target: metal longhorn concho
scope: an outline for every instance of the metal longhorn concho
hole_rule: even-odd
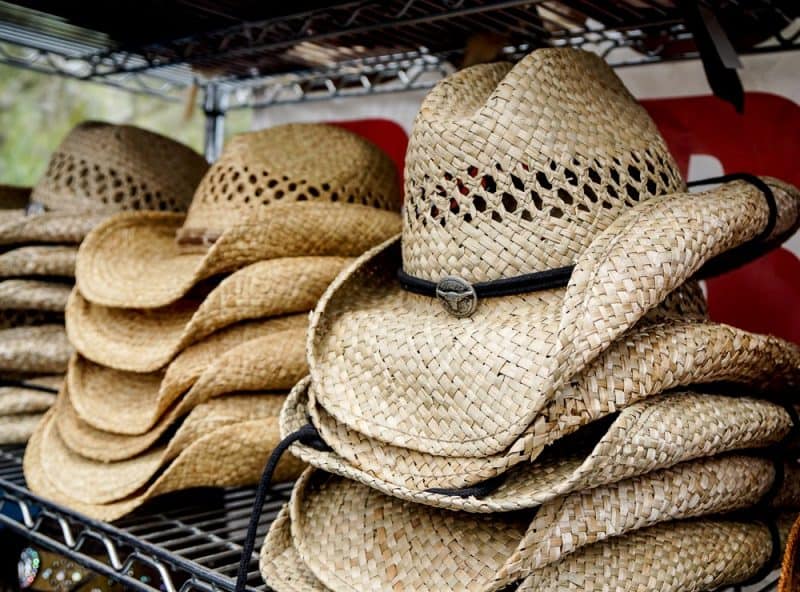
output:
[[[477,306],[477,295],[473,286],[465,280],[456,276],[448,276],[441,279],[436,287],[436,297],[440,300],[447,311],[454,316],[461,318],[472,316]]]

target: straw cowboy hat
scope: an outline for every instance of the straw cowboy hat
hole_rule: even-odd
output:
[[[68,361],[72,351],[63,326],[54,324],[42,324],[44,325],[15,327],[0,330],[0,373],[7,375],[20,375],[62,373],[66,371]]]
[[[454,590],[497,591],[522,580],[592,544],[667,521],[718,514],[749,508],[759,504],[794,509],[800,502],[798,488],[782,484],[774,494],[777,473],[771,460],[741,454],[696,460],[609,485],[560,497],[530,512],[481,515],[443,510],[403,501],[346,479],[309,469],[297,480],[289,505],[292,544],[301,563],[289,573],[306,569],[326,587],[336,591]],[[282,580],[288,579],[269,558],[262,565],[266,582],[280,592]],[[788,483],[800,476],[800,467],[787,463],[783,471]],[[286,529],[280,522],[273,529]],[[277,549],[264,552],[277,555]]]
[[[85,457],[102,461],[114,461],[132,457],[144,451],[191,409],[211,398],[233,392],[252,391],[287,391],[307,369],[304,353],[305,315],[292,316],[229,329],[220,339],[215,336],[188,349],[176,359],[163,376],[139,375],[107,370],[79,358],[73,358],[68,374],[66,391],[55,421],[64,442],[73,450]],[[254,338],[233,345],[244,334]],[[73,386],[83,395],[76,397],[73,392]],[[121,426],[124,420],[130,421],[130,426]],[[103,400],[102,394],[109,395],[108,400]]]
[[[6,382],[0,381],[0,416],[43,412],[50,408],[55,401],[57,393],[64,381],[64,375],[45,375],[27,378],[21,381]]]
[[[17,414],[0,416],[0,444],[22,444],[28,441],[37,426],[43,418],[43,412],[37,413],[21,413]]]
[[[499,478],[489,481],[492,487],[457,490],[432,488],[424,490],[387,481],[376,475],[374,470],[361,469],[353,460],[361,456],[376,456],[388,464],[402,464],[405,459],[397,459],[376,451],[371,442],[344,434],[340,440],[346,444],[339,450],[321,451],[306,445],[296,444],[291,449],[294,455],[315,467],[362,483],[387,494],[409,501],[450,509],[481,513],[513,511],[537,506],[567,493],[610,483],[670,466],[684,461],[747,448],[759,448],[779,443],[791,434],[794,412],[777,404],[739,395],[729,396],[689,391],[675,391],[656,396],[622,407],[618,413],[560,438],[535,460],[514,467]],[[281,431],[283,435],[295,432],[307,423],[306,380],[290,393],[281,415]],[[574,421],[566,411],[562,420],[566,425]],[[320,432],[328,444],[332,438],[324,431]]]
[[[84,357],[107,367],[134,372],[152,372],[164,367],[183,349],[214,332],[240,321],[309,311],[337,273],[350,259],[346,258],[314,256],[283,258],[253,263],[231,274],[205,295],[192,296],[158,309],[133,309],[111,308],[91,303],[78,290],[72,293],[66,311],[66,326],[71,342]]]
[[[793,592],[800,589],[800,518],[794,524],[789,535],[781,568],[781,574],[778,588],[778,592]]]
[[[317,124],[289,124],[237,136],[230,140],[199,186],[186,217],[167,214],[123,214],[99,226],[83,244],[76,268],[77,283],[85,299],[104,306],[131,308],[159,308],[175,302],[186,295],[200,280],[260,261],[300,255],[356,256],[400,231],[400,192],[393,163],[387,155],[368,141],[339,127]]]
[[[93,226],[112,213],[124,210],[150,209],[177,212],[185,211],[196,186],[209,166],[201,156],[186,146],[163,136],[133,126],[87,121],[73,128],[55,151],[43,176],[32,189],[28,206],[18,205],[18,209],[7,209],[0,216],[0,245],[25,245],[35,243],[78,244]],[[64,256],[55,250],[53,256]]]
[[[493,477],[542,450],[536,441],[552,428],[539,422],[546,406],[579,386],[591,410],[595,389],[611,383],[606,399],[656,393],[672,386],[675,374],[701,383],[722,375],[748,382],[775,370],[774,384],[781,389],[800,381],[797,348],[791,344],[709,323],[652,322],[646,315],[691,277],[732,266],[781,241],[797,227],[800,199],[798,189],[776,180],[746,177],[691,195],[652,120],[599,56],[572,49],[540,49],[515,64],[482,65],[462,70],[439,83],[423,102],[408,142],[402,246],[391,240],[360,257],[332,283],[312,316],[309,339],[309,363],[312,385],[309,413],[326,442],[344,457],[347,445],[319,424],[323,412],[340,429],[369,442],[370,453],[349,460],[384,481],[416,489],[467,487]],[[633,386],[598,365],[593,369],[605,382],[592,383],[587,368],[607,350],[624,356],[612,358]],[[749,369],[741,372],[728,356],[738,357]],[[639,349],[627,349],[634,338]]]
[[[155,496],[181,489],[204,486],[241,486],[255,481],[266,457],[278,442],[277,413],[283,399],[280,395],[252,393],[215,399],[196,407],[168,443],[153,448],[141,456],[117,463],[102,463],[85,459],[71,451],[63,443],[54,424],[55,409],[49,411],[29,442],[24,459],[24,474],[29,487],[37,494],[99,520],[116,520]],[[291,479],[299,473],[299,462],[287,456],[282,462],[278,480]]]
[[[78,249],[74,246],[35,245],[31,246],[15,248],[0,254],[0,277],[6,278],[39,276],[72,278],[74,275],[75,262]]]

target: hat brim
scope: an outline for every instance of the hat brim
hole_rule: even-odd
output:
[[[476,512],[507,512],[538,506],[558,496],[582,489],[603,485],[674,465],[688,460],[746,448],[759,448],[778,442],[790,432],[792,420],[782,406],[764,400],[686,391],[654,396],[626,407],[606,422],[595,422],[586,429],[558,441],[532,462],[521,464],[506,472],[496,489],[482,497],[463,497],[416,488],[386,480],[374,471],[371,460],[375,458],[390,466],[394,472],[413,475],[418,459],[394,456],[381,445],[334,423],[329,424],[340,430],[335,434],[328,430],[328,423],[319,429],[324,441],[337,440],[336,452],[325,452],[297,443],[291,448],[294,454],[314,467],[354,480],[401,499],[443,508]],[[290,394],[281,414],[281,432],[284,437],[307,424],[308,410],[307,381],[302,381]],[[370,458],[370,469],[362,467],[365,456]]]
[[[64,380],[63,374],[53,376],[45,376],[33,377],[12,385],[0,385],[0,416],[35,413],[41,413],[49,409],[55,401],[56,397],[55,392],[48,392],[42,389],[59,390]]]
[[[410,447],[425,453],[481,457],[498,453],[512,446],[557,392],[633,325],[715,258],[754,238],[765,226],[769,212],[762,194],[748,183],[733,182],[701,194],[679,194],[653,198],[632,208],[602,232],[578,258],[567,288],[480,300],[471,318],[455,318],[436,299],[404,291],[394,277],[401,261],[398,246],[386,243],[361,257],[337,278],[317,305],[310,327],[309,365],[320,405],[339,421],[367,435],[393,445]],[[780,236],[797,223],[800,194],[796,189],[768,179],[779,208],[773,236]],[[688,353],[678,346],[670,354],[679,358]]]
[[[144,487],[128,496],[105,504],[87,503],[83,498],[84,492],[100,484],[84,480],[85,489],[79,489],[77,499],[63,492],[61,480],[55,481],[44,467],[51,464],[54,456],[66,462],[76,462],[81,466],[84,461],[63,444],[54,425],[55,409],[47,413],[30,440],[24,457],[24,471],[27,484],[34,493],[98,520],[111,521],[124,516],[154,497],[174,491],[196,487],[231,487],[251,484],[257,481],[267,457],[278,442],[277,423],[274,417],[246,420],[215,427],[200,435],[188,445],[158,473],[157,477]],[[282,460],[277,480],[288,480],[299,474],[300,465],[296,459],[288,456]],[[67,482],[75,482],[82,479],[81,475],[66,475]],[[104,463],[104,470],[97,473],[104,483],[109,465]],[[127,483],[131,483],[131,478],[124,474]]]
[[[0,308],[14,310],[38,310],[63,313],[66,308],[68,299],[72,288],[71,284],[33,279],[7,279],[0,281]]]
[[[91,230],[107,218],[108,214],[91,213],[71,214],[53,212],[31,215],[22,210],[5,211],[0,221],[0,245],[58,244],[63,245],[77,245],[89,234]]]
[[[4,416],[0,416],[0,444],[22,444],[28,441],[43,417],[43,413],[39,412],[33,413],[26,413]]]
[[[47,324],[43,325],[17,327],[0,330],[0,372],[11,373],[16,375],[37,374],[50,374],[65,373],[72,348],[69,343],[63,325]]]
[[[15,248],[0,254],[0,277],[26,277],[33,276],[66,277],[74,277],[75,262],[78,250],[77,246],[46,246],[28,246]]]
[[[66,312],[66,327],[71,341],[80,354],[98,364],[119,370],[144,373],[161,369],[186,347],[219,330],[241,321],[309,311],[340,269],[351,260],[337,257],[288,257],[257,262],[240,269],[224,279],[202,301],[187,298],[160,309],[130,309],[105,307],[88,301],[79,290],[75,290],[69,300]]]
[[[76,270],[77,284],[87,300],[106,306],[130,308],[157,308],[171,304],[188,294],[192,287],[202,280],[221,273],[230,272],[258,261],[295,256],[356,256],[400,231],[400,214],[362,205],[304,202],[278,205],[253,215],[242,224],[225,231],[204,254],[188,253],[177,244],[175,236],[183,221],[183,216],[149,213],[119,214],[98,227],[82,244]]]
[[[143,434],[152,429],[161,416],[183,395],[195,401],[202,401],[219,394],[241,390],[289,390],[308,372],[304,352],[307,315],[299,314],[240,323],[221,330],[186,348],[167,366],[166,371],[142,374],[116,370],[98,365],[78,355],[71,359],[68,375],[70,399],[80,419],[98,430],[127,435]]]
[[[756,392],[780,392],[789,384],[797,384],[800,352],[793,344],[770,337],[750,333],[725,325],[703,321],[672,318],[650,323],[641,322],[613,344],[575,376],[538,412],[536,420],[507,448],[496,454],[481,456],[447,454],[448,448],[438,446],[436,454],[418,451],[418,432],[410,432],[401,437],[395,432],[377,431],[378,437],[369,436],[366,421],[360,422],[353,428],[335,418],[320,401],[318,385],[313,384],[311,405],[307,411],[335,450],[348,457],[345,450],[353,446],[352,442],[340,442],[340,436],[372,442],[376,453],[365,452],[359,459],[360,466],[385,480],[419,489],[434,487],[462,487],[494,477],[515,465],[532,460],[547,446],[579,428],[642,399],[671,389],[694,384],[720,382],[736,383]],[[402,445],[387,444],[389,439]],[[375,400],[388,398],[382,395]]]
[[[399,581],[412,590],[452,590],[468,584],[470,590],[497,591],[591,544],[667,521],[711,515],[748,508],[758,503],[775,482],[776,473],[772,460],[745,455],[730,455],[696,460],[608,485],[578,492],[547,502],[534,512],[495,513],[479,515],[433,508],[393,498],[356,482],[309,469],[296,483],[289,503],[292,522],[292,537],[301,557],[317,578],[335,590],[394,590]],[[791,479],[800,475],[799,467],[786,463]],[[376,561],[369,561],[376,548],[383,549]],[[800,499],[783,499],[791,509]]]
[[[741,582],[755,575],[769,559],[772,547],[770,530],[761,522],[740,522],[723,518],[697,519],[669,521],[584,546],[561,560],[536,570],[521,582],[517,590],[576,592],[624,589],[628,592],[649,592],[656,589],[662,592],[698,592]],[[280,512],[268,531],[260,556],[260,571],[267,585],[276,592],[353,592],[359,588],[346,587],[340,580],[331,587],[326,586],[309,567],[292,539],[293,524],[288,504]],[[776,521],[783,542],[795,513],[782,513]],[[403,561],[389,571],[404,572],[413,567],[410,561]],[[455,580],[455,587],[451,586],[447,590],[466,590],[471,582]],[[389,553],[394,549],[387,544],[381,545]],[[422,566],[433,564],[427,560]]]

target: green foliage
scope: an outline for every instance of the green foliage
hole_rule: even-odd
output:
[[[44,171],[51,153],[72,127],[83,120],[90,119],[133,124],[175,138],[202,152],[204,119],[201,109],[196,108],[188,122],[185,117],[186,106],[184,102],[169,102],[150,96],[136,94],[94,83],[41,74],[0,64],[0,182],[8,184],[32,185]],[[226,136],[248,130],[251,124],[251,113],[247,111],[234,111],[226,116]]]

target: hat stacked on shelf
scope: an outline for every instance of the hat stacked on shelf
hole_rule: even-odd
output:
[[[276,591],[433,590],[552,590],[701,591],[748,580],[774,564],[800,496],[797,464],[781,454],[795,438],[800,352],[793,344],[709,321],[697,278],[743,263],[788,238],[800,221],[800,191],[776,179],[746,176],[691,195],[654,123],[601,57],[573,49],[542,49],[517,63],[474,66],[440,81],[423,103],[408,145],[402,240],[392,239],[360,257],[334,280],[312,314],[308,350],[310,376],[292,390],[281,413],[281,430],[295,455],[312,465],[296,484],[290,503],[273,524],[262,549],[261,568],[267,584]]]
[[[112,521],[159,493],[201,485],[239,485],[256,480],[261,465],[279,439],[278,410],[290,388],[307,373],[305,342],[308,314],[337,273],[356,256],[394,236],[400,229],[400,189],[392,160],[372,143],[337,126],[298,123],[235,136],[198,186],[187,216],[158,213],[119,214],[97,227],[84,241],[76,265],[77,289],[71,294],[66,311],[67,333],[78,354],[70,361],[66,384],[55,407],[33,437],[25,458],[25,475],[32,490],[95,517]],[[290,461],[279,469],[281,480],[298,475],[298,464]],[[233,420],[219,422],[220,414]]]
[[[0,190],[3,208],[0,212],[0,308],[4,319],[0,331],[0,370],[4,386],[0,387],[0,442],[25,442],[44,411],[52,404],[63,377],[71,351],[64,327],[64,313],[74,280],[78,245],[92,228],[114,213],[126,210],[154,210],[185,212],[196,187],[207,168],[206,160],[186,146],[162,136],[136,127],[89,121],[80,124],[67,135],[53,154],[43,176],[30,192],[17,188]]]

